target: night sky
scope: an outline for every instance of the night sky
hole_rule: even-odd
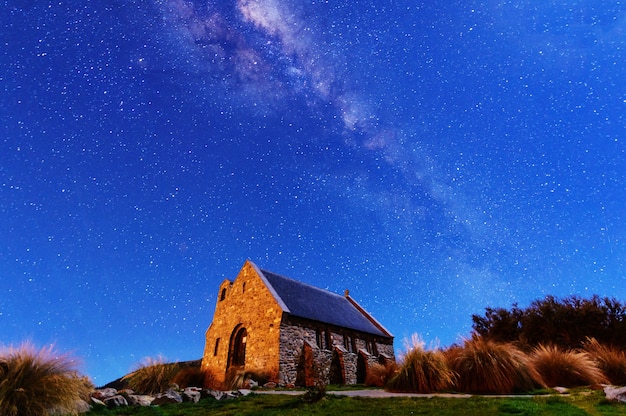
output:
[[[98,386],[125,374],[146,357],[164,356],[169,361],[200,359],[221,280],[234,278],[247,258],[264,268],[341,294],[345,289],[395,335],[398,350],[412,333],[445,347],[471,334],[471,317],[489,307],[524,306],[547,295],[608,296],[626,300],[626,3],[608,0],[434,1],[338,0],[106,0],[56,1],[8,0],[0,9],[0,345],[16,345],[28,340],[38,346],[53,345],[82,359],[82,369]]]

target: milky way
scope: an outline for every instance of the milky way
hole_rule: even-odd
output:
[[[0,184],[0,334],[1,344],[15,344],[28,339],[39,345],[53,344],[82,358],[85,372],[102,384],[125,373],[145,357],[162,355],[171,360],[199,358],[203,349],[203,335],[211,320],[218,286],[224,278],[233,278],[247,257],[263,268],[340,293],[346,289],[400,340],[417,331],[426,340],[448,345],[471,333],[471,315],[491,306],[525,305],[546,295],[624,296],[626,165],[624,134],[626,101],[625,6],[584,1],[559,5],[528,2],[412,3],[249,0],[229,1],[144,1],[41,5],[9,4],[2,10]]]

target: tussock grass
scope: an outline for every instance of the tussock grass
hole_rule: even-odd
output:
[[[414,335],[410,344],[407,342],[406,351],[401,361],[398,371],[392,376],[387,384],[389,390],[400,392],[429,393],[445,390],[450,388],[454,385],[455,379],[455,374],[448,366],[445,358],[442,352],[438,349],[426,350],[424,342],[416,335]]]
[[[57,354],[52,346],[38,350],[28,342],[18,347],[8,347],[0,350],[0,414],[4,416],[43,416],[59,414],[70,415],[75,415],[84,409],[84,402],[88,397],[94,386],[86,377],[80,376],[75,367],[77,362],[68,355]]]
[[[611,384],[616,385],[626,385],[626,352],[618,348],[599,343],[595,338],[587,338],[587,339],[583,346],[584,351],[588,353],[595,362],[598,367],[603,373]]]
[[[528,356],[512,344],[508,343],[499,343],[487,340],[475,334],[471,339],[466,340],[462,346],[453,346],[446,350],[445,354],[449,367],[458,374],[458,378],[455,386],[459,391],[478,394],[509,394],[529,391],[545,386],[539,373],[530,361]]]
[[[371,387],[385,387],[391,378],[395,375],[398,370],[398,364],[394,361],[388,361],[383,364],[377,363],[372,364],[368,366],[366,375],[365,380],[365,385]]]
[[[248,370],[243,367],[230,367],[227,372],[224,383],[222,387],[227,390],[234,390],[248,387],[251,379],[253,380],[261,386],[269,381],[274,381],[278,377],[263,370],[251,369]]]
[[[170,385],[175,375],[182,369],[178,363],[166,363],[163,357],[153,358],[148,357],[144,361],[136,370],[123,377],[122,380],[128,382],[128,387],[140,394],[152,394],[165,391]]]
[[[216,384],[214,375],[208,371],[195,366],[188,366],[180,369],[172,378],[171,383],[177,385],[181,388],[192,387],[213,388]]]
[[[243,388],[245,381],[249,378],[249,374],[248,374],[243,367],[231,367],[227,371],[223,387],[227,390],[234,390],[238,389]]]
[[[539,345],[533,351],[530,356],[532,362],[535,367],[541,374],[545,383],[551,387],[559,386],[566,387],[575,387],[603,383],[608,381],[590,354],[586,352],[570,350],[565,350],[553,345]]]

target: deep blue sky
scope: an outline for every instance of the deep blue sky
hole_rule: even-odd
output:
[[[214,308],[218,285],[225,278],[234,278],[247,258],[263,268],[340,293],[346,289],[396,336],[398,349],[413,332],[446,346],[471,333],[471,315],[489,306],[523,306],[546,295],[610,296],[626,302],[626,4],[615,1],[330,1],[270,0],[186,1],[181,0],[32,2],[4,1],[0,17],[0,344],[9,345],[28,340],[40,346],[51,343],[82,358],[84,371],[100,385],[122,375],[147,356],[179,360],[200,358]]]

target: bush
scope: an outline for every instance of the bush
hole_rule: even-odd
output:
[[[36,350],[31,344],[24,344],[17,348],[11,347],[5,348],[0,351],[0,414],[4,416],[37,416],[59,414],[68,414],[75,415],[84,409],[84,402],[88,397],[94,386],[87,378],[79,375],[75,368],[76,361],[68,355],[60,355],[54,351],[53,347]]]
[[[398,364],[394,361],[387,361],[383,364],[377,363],[372,364],[368,366],[366,375],[365,380],[365,385],[372,387],[385,387],[391,378],[395,375],[398,370]]]
[[[572,387],[603,383],[607,381],[605,376],[598,367],[596,363],[588,353],[571,350],[564,350],[552,345],[540,345],[533,350],[530,358],[534,366],[541,374],[546,384],[551,387],[559,386],[564,387]]]
[[[587,352],[611,384],[616,385],[626,385],[626,353],[618,348],[601,344],[595,338],[588,338],[584,345],[584,351]]]
[[[523,309],[514,304],[510,311],[503,308],[487,308],[484,316],[472,315],[473,328],[476,333],[490,340],[501,342],[516,342],[532,346],[543,344],[557,345],[563,348],[580,348],[588,337],[593,337],[601,342],[609,342],[618,347],[626,350],[626,305],[613,298],[594,296],[588,299],[572,296],[561,299],[551,296],[532,302],[529,307]]]
[[[180,365],[176,363],[166,363],[162,357],[156,358],[146,358],[143,364],[139,365],[138,369],[123,377],[122,380],[128,382],[128,387],[140,394],[152,394],[165,391],[170,385],[174,377],[181,369]]]
[[[421,393],[428,393],[440,391],[448,389],[453,386],[455,379],[455,374],[448,366],[445,358],[443,354],[440,350],[426,350],[424,347],[424,342],[415,334],[412,339],[412,345],[407,345],[407,350],[402,359],[399,369],[389,381],[387,386],[391,391]]]
[[[540,375],[529,360],[528,356],[512,344],[508,343],[498,343],[487,340],[475,334],[471,339],[465,341],[463,346],[453,346],[444,352],[449,366],[458,376],[456,386],[459,391],[482,394],[507,394],[530,391],[545,386]]]

